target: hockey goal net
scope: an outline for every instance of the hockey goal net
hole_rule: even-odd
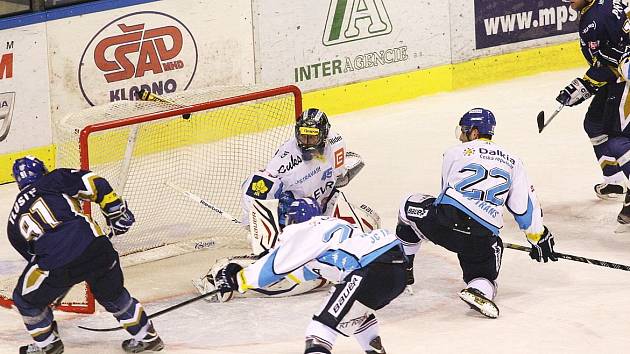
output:
[[[107,179],[117,193],[123,196],[136,218],[136,222],[129,232],[111,240],[121,256],[123,266],[152,261],[206,248],[247,248],[247,231],[240,225],[233,223],[206,207],[193,201],[166,183],[171,184],[197,195],[237,218],[241,217],[241,185],[253,171],[263,168],[279,146],[292,135],[296,118],[301,112],[301,93],[295,85],[269,89],[257,89],[238,87],[204,90],[186,91],[165,96],[171,102],[139,101],[121,101],[80,111],[65,118],[54,126],[57,167],[79,168],[88,169]],[[75,286],[59,308],[68,311],[90,313],[94,311],[94,301],[85,286]],[[0,304],[10,305],[10,295],[17,278],[0,280]],[[101,225],[106,225],[97,206],[86,204],[82,208]]]

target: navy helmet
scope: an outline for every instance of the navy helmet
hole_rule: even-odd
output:
[[[12,170],[13,176],[17,183],[20,189],[22,189],[27,186],[31,184],[40,178],[48,172],[48,171],[44,163],[40,160],[32,156],[25,156],[25,157],[15,160]]]
[[[295,126],[295,135],[297,143],[303,154],[307,155],[307,161],[313,152],[323,153],[325,143],[329,133],[330,125],[327,115],[321,110],[314,108],[309,108],[300,115]]]
[[[468,135],[474,127],[477,129],[480,135],[487,135],[491,136],[494,135],[494,129],[496,125],[496,120],[494,114],[489,110],[482,108],[473,108],[464,114],[461,118],[459,122],[459,126],[462,132]]]
[[[309,220],[313,217],[321,215],[321,209],[317,201],[313,198],[307,197],[309,198],[298,199],[294,200],[290,205],[287,212],[286,217],[286,225],[305,222]]]

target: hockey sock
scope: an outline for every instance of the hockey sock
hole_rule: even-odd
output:
[[[355,337],[357,341],[361,347],[366,352],[373,349],[370,343],[373,339],[379,336],[379,328],[378,321],[374,315],[375,314],[371,314],[355,332]]]

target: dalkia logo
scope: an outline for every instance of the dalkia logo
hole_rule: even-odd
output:
[[[195,74],[198,58],[197,46],[193,35],[181,21],[169,15],[158,12],[145,11],[128,14],[111,22],[97,32],[84,50],[78,72],[80,88],[85,99],[91,105],[121,100],[135,100],[140,89],[146,89],[154,93],[161,94],[184,90],[190,85]]]
[[[384,0],[331,0],[325,31],[323,37],[323,44],[327,46],[379,36],[388,34],[392,32],[392,25],[384,4]]]
[[[13,111],[15,96],[15,92],[6,92],[4,93],[0,93],[0,142],[5,140],[8,135],[11,123]]]

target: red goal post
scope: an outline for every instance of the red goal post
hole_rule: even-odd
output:
[[[113,238],[112,242],[121,256],[121,263],[125,266],[152,261],[202,249],[248,247],[246,229],[195,203],[166,185],[167,181],[200,196],[237,218],[241,216],[241,183],[255,170],[264,168],[279,146],[293,135],[295,121],[302,111],[302,97],[300,89],[292,85],[272,88],[231,87],[188,91],[165,95],[170,102],[141,101],[120,101],[83,110],[54,123],[54,139],[57,150],[57,167],[79,168],[91,170],[108,180],[116,192],[124,197],[137,220],[128,233]],[[76,286],[57,309],[85,313],[94,313],[94,299],[86,286]],[[0,305],[10,306],[12,302],[7,281],[0,278]],[[91,203],[84,203],[83,212],[90,215],[101,225],[106,225],[100,212],[91,213]]]

